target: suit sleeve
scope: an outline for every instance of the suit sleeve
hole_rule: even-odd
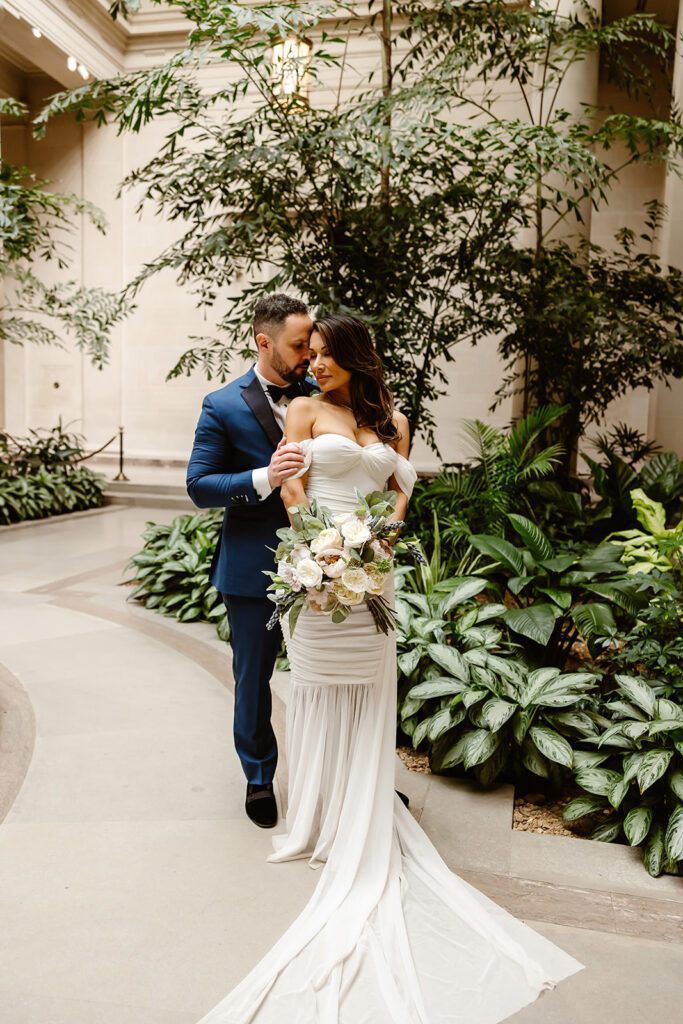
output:
[[[225,428],[215,410],[210,395],[204,399],[201,413],[196,427],[194,443],[188,466],[186,485],[188,494],[198,508],[227,507],[258,503],[259,499],[253,485],[252,469],[234,473],[229,471],[231,455],[231,444]]]

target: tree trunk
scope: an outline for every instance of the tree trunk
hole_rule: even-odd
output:
[[[392,87],[392,39],[391,35],[392,15],[392,7],[391,0],[383,0],[382,10],[381,31],[382,49],[381,56],[382,78],[382,90],[385,101],[390,98]],[[388,108],[385,113],[381,160],[381,193],[383,205],[389,206],[389,201],[391,151],[391,114]]]

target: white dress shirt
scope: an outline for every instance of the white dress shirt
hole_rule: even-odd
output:
[[[287,407],[290,399],[284,395],[280,398],[277,404],[273,402],[272,398],[267,389],[268,385],[273,383],[264,377],[254,368],[255,374],[261,385],[278,424],[284,433]],[[265,500],[273,490],[268,479],[268,466],[256,468],[252,472],[252,483],[259,500]]]

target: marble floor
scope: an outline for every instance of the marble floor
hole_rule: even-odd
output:
[[[304,863],[267,864],[271,835],[254,827],[243,814],[243,776],[232,745],[232,699],[229,651],[208,624],[178,624],[127,602],[125,565],[147,520],[171,520],[171,509],[112,506],[93,515],[0,532],[0,1021],[4,1024],[192,1024],[239,980],[303,907],[318,878]],[[529,1023],[679,1021],[683,987],[683,879],[649,879],[636,852],[625,847],[512,831],[512,787],[481,794],[467,783],[408,773],[397,759],[397,786],[410,795],[411,808],[452,869],[586,964],[587,968],[510,1019]],[[274,727],[283,736],[288,676],[279,673],[274,680]],[[283,757],[278,776],[281,797],[285,797]]]

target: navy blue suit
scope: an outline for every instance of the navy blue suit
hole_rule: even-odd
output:
[[[277,545],[276,531],[289,522],[277,487],[261,502],[252,485],[252,470],[267,465],[283,434],[261,385],[252,368],[247,374],[205,397],[187,470],[187,492],[198,508],[225,507],[224,521],[211,566],[211,582],[223,596],[230,620],[235,686],[234,730],[235,746],[248,782],[262,784],[272,781],[277,761],[277,744],[270,720],[272,704],[270,682],[281,639],[279,627],[268,632],[265,627],[275,605],[265,596],[270,580],[263,572],[274,568],[273,550]],[[313,385],[303,381],[304,392],[311,393]]]

